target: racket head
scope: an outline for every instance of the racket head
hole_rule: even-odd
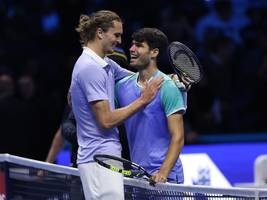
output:
[[[142,167],[135,163],[130,161],[123,158],[118,157],[106,154],[97,154],[93,156],[94,161],[101,165],[101,166],[106,167],[106,168],[111,170],[122,174],[126,177],[134,178],[145,178],[150,179],[151,177],[151,175]]]
[[[200,63],[198,59],[194,53],[185,45],[177,41],[173,41],[175,42],[170,43],[168,47],[168,52],[169,59],[174,70],[177,75],[181,77],[181,75],[184,79],[192,84],[194,84],[198,83],[201,79],[203,75],[203,71]]]

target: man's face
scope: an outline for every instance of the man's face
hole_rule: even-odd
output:
[[[141,70],[147,68],[151,60],[151,52],[147,43],[145,42],[138,42],[134,40],[133,40],[131,48],[129,49],[131,58],[130,61],[130,66],[136,68],[134,69]]]
[[[112,53],[113,51],[113,49],[116,45],[121,43],[121,36],[123,32],[123,30],[122,23],[118,21],[113,21],[114,26],[109,28],[108,31],[103,33],[103,38],[102,42],[104,51],[105,54]]]

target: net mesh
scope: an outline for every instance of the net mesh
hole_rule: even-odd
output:
[[[8,192],[9,199],[20,200],[38,200],[36,199],[45,200],[55,200],[84,199],[83,194],[82,188],[79,176],[71,175],[62,173],[58,173],[47,170],[43,170],[31,167],[27,167],[15,164],[8,164],[9,172],[7,184]]]
[[[54,200],[82,200],[84,199],[81,182],[78,173],[77,169],[59,166],[11,156],[0,156],[0,173],[5,174],[5,184],[7,199],[10,200]],[[157,200],[161,199],[172,200],[180,199],[187,200],[201,200],[226,199],[237,200],[242,199],[247,200],[254,199],[267,200],[267,190],[257,189],[248,189],[236,188],[222,189],[203,186],[190,186],[170,184],[156,184],[156,186],[151,186],[147,181],[136,179],[125,178],[124,180],[125,200]],[[3,183],[0,182],[0,194]]]

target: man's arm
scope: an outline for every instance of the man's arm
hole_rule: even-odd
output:
[[[178,158],[184,144],[184,133],[183,120],[183,116],[182,114],[174,113],[167,118],[168,123],[168,127],[171,135],[171,140],[166,157],[163,163],[160,168],[159,172],[158,172],[151,178],[156,182],[166,182],[168,177],[171,170],[174,166],[177,161]]]
[[[76,126],[76,122],[72,109],[70,109],[68,114],[67,117],[68,118],[63,119],[63,120],[61,124],[61,133],[64,138],[69,142],[72,144],[76,144],[77,142],[77,137]]]
[[[55,163],[54,162],[59,152],[62,148],[64,144],[64,140],[61,134],[61,127],[59,127],[53,139],[51,146],[49,150],[49,152],[46,158],[45,162],[51,163]],[[45,171],[43,170],[38,170],[37,174],[39,178],[43,177],[45,173]]]
[[[146,85],[142,91],[141,95],[138,99],[127,106],[119,109],[111,110],[110,109],[108,100],[104,100],[91,102],[92,109],[94,112],[96,116],[97,120],[101,127],[108,129],[118,125],[141,108],[146,105],[153,100],[157,93],[163,81],[163,77],[158,77],[154,79],[150,82],[150,83]]]
[[[45,162],[53,163],[55,161],[56,157],[57,156],[59,152],[62,148],[64,144],[64,140],[61,134],[61,128],[62,127],[58,128],[57,132],[56,132],[54,137],[48,154]]]

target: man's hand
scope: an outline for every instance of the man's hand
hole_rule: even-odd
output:
[[[159,171],[160,172],[158,172],[151,177],[151,180],[156,183],[160,182],[163,183],[167,182],[167,180],[166,175],[165,175]]]
[[[185,91],[189,91],[191,87],[192,82],[185,77],[181,76],[177,76],[177,74],[171,74],[170,76],[175,83],[175,84],[180,90]]]
[[[161,86],[161,85],[164,80],[164,78],[162,77],[157,77],[155,78],[149,82],[145,83],[144,87],[141,93],[141,97],[140,97],[142,101],[143,101],[145,105],[146,104],[150,103],[155,97],[158,91]]]

